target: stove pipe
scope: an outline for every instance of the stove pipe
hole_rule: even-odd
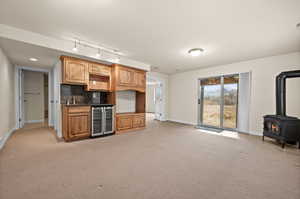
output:
[[[288,71],[280,73],[276,78],[276,113],[277,115],[286,116],[286,79],[289,78],[295,78],[300,77],[300,70],[297,70],[293,71]]]

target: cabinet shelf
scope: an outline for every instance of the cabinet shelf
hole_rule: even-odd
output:
[[[86,85],[86,90],[90,91],[97,90],[109,91],[110,89],[110,78],[109,76],[105,76],[93,75],[90,74],[89,78],[89,82],[87,86]]]

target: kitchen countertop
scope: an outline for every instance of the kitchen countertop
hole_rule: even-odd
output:
[[[89,104],[62,104],[60,105],[67,106],[92,106]]]
[[[114,106],[111,104],[62,104],[60,105],[67,106]]]
[[[124,112],[122,113],[116,113],[116,115],[139,115],[144,114],[146,113],[132,112]]]

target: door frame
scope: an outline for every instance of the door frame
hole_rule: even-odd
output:
[[[51,126],[53,125],[51,120],[52,116],[52,110],[51,106],[52,100],[52,94],[51,89],[52,91],[51,77],[52,79],[51,69],[46,69],[35,67],[20,66],[16,66],[15,69],[15,91],[16,97],[15,108],[17,128],[21,128],[23,127],[25,123],[24,108],[24,102],[23,104],[24,98],[23,92],[24,90],[24,81],[21,80],[24,79],[20,76],[23,75],[24,70],[30,71],[47,73],[48,75],[48,125]]]
[[[166,93],[167,83],[168,83],[166,78],[162,75],[159,75],[161,74],[155,72],[151,72],[146,74],[146,82],[148,78],[149,79],[153,80],[158,84],[159,84],[161,91],[161,95],[159,105],[159,113],[158,117],[156,117],[157,115],[156,111],[157,109],[157,104],[155,104],[155,119],[159,120],[160,121],[166,121],[167,119],[167,112],[166,114],[167,107],[166,102],[167,104],[167,97]],[[147,96],[147,91],[146,94]]]
[[[234,73],[236,74],[230,74],[215,76],[206,77],[202,78],[198,78],[198,93],[197,97],[198,97],[197,103],[198,101],[197,110],[197,116],[198,120],[197,123],[197,127],[202,127],[207,128],[220,130],[224,130],[237,131],[238,129],[238,109],[239,81],[237,84],[237,96],[236,115],[236,128],[228,128],[223,126],[224,116],[224,101],[221,99],[224,99],[224,79],[225,77],[238,75],[239,77],[239,73]],[[213,126],[209,125],[206,125],[202,123],[203,119],[203,114],[202,109],[203,111],[203,105],[202,101],[203,97],[203,93],[201,83],[202,80],[208,79],[210,78],[220,78],[221,93],[220,96],[220,127]]]
[[[155,119],[156,119],[160,121],[162,120],[163,110],[163,97],[162,90],[163,86],[161,82],[159,81],[157,81],[156,86],[154,88],[154,98],[155,114]],[[157,96],[157,92],[160,92],[160,96]]]

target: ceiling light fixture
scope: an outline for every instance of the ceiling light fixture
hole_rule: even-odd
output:
[[[80,47],[81,52],[82,50],[83,52],[81,53],[85,53],[85,49],[87,49],[87,48],[96,50],[97,53],[94,55],[92,55],[92,57],[100,59],[100,58],[110,62],[115,62],[120,63],[121,57],[122,55],[123,57],[123,53],[119,51],[119,50],[101,46],[101,45],[90,43],[92,42],[85,41],[78,38],[71,39],[73,43],[74,41],[74,45],[72,50],[75,52],[78,52]]]
[[[191,49],[187,52],[192,56],[198,56],[204,52],[204,49],[200,48],[193,48],[195,49]]]
[[[72,50],[76,52],[78,51],[77,45],[77,41],[75,40],[73,49]]]
[[[39,60],[35,58],[29,58],[29,60],[35,62]]]

